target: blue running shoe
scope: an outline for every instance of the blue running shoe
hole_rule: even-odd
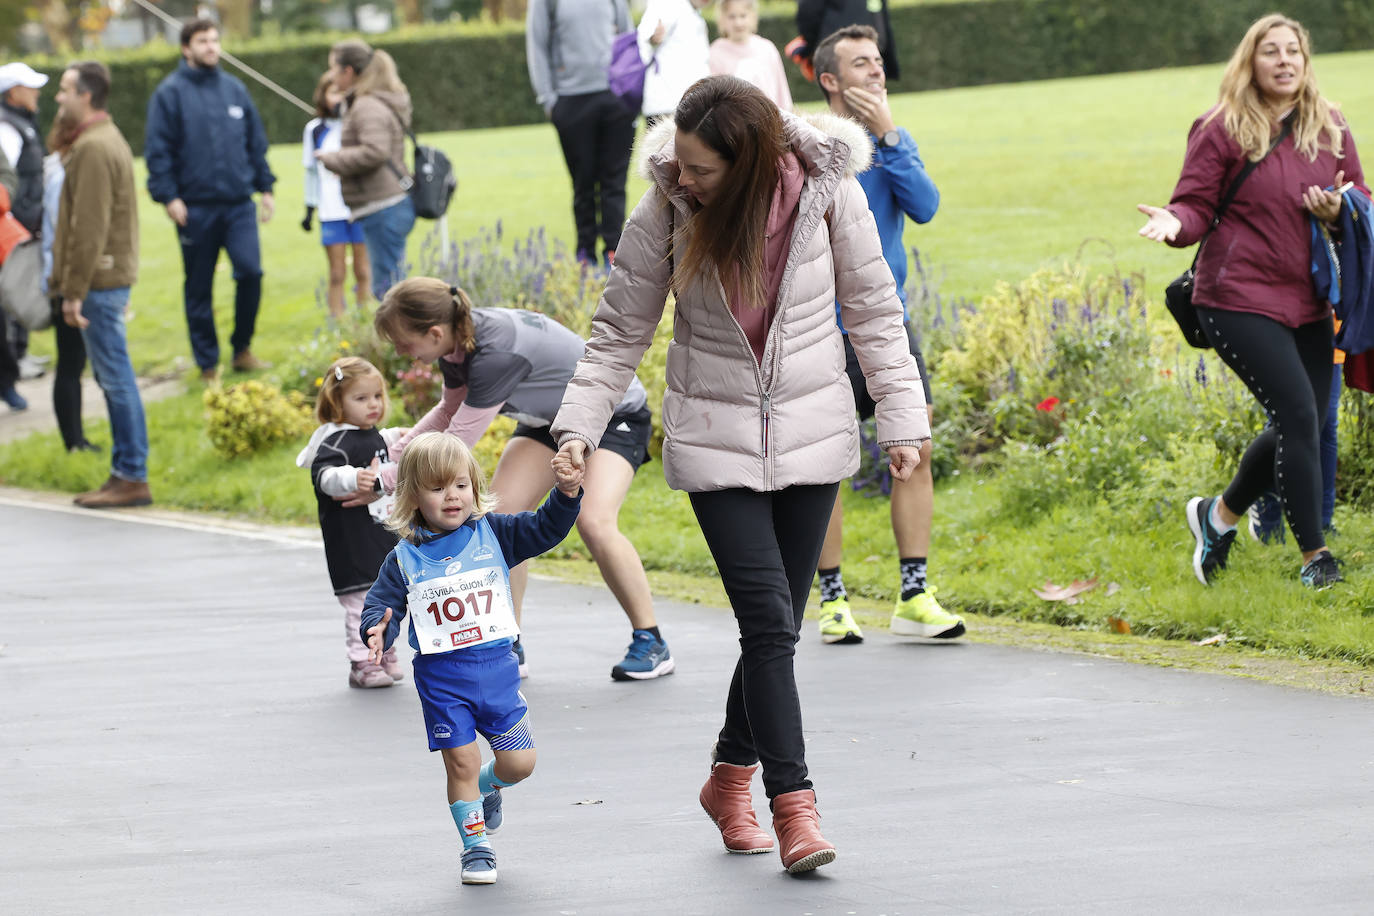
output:
[[[674,671],[675,665],[665,641],[656,637],[648,630],[635,630],[624,660],[612,669],[611,675],[614,680],[620,681],[650,679],[670,674]]]
[[[490,834],[495,832],[503,824],[502,801],[500,790],[496,790],[489,794],[483,796],[483,809],[486,833]]]
[[[524,679],[528,677],[529,671],[523,646],[520,638],[518,636],[513,643],[513,650],[517,657],[519,678]]]
[[[1195,539],[1195,549],[1193,553],[1193,569],[1201,584],[1208,585],[1216,573],[1226,568],[1228,555],[1236,535],[1235,529],[1219,535],[1210,522],[1210,515],[1215,498],[1194,497],[1188,501],[1186,508],[1187,523]]]
[[[462,883],[476,885],[494,884],[497,880],[496,858],[490,846],[483,845],[463,849],[461,879]]]
[[[26,410],[28,406],[26,399],[19,394],[15,387],[11,386],[0,392],[0,398],[9,406],[11,410],[17,412]],[[0,316],[0,320],[9,320],[4,316]]]

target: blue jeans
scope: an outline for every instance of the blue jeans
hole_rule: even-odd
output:
[[[105,396],[113,440],[111,475],[128,481],[146,482],[149,444],[143,407],[126,341],[124,314],[130,295],[130,287],[125,287],[89,291],[82,304],[82,314],[90,323],[81,333],[94,374]]]
[[[256,204],[250,198],[236,203],[187,203],[187,224],[178,231],[185,273],[184,304],[193,356],[201,370],[214,368],[219,362],[219,345],[213,311],[213,283],[220,250],[224,249],[230,260],[236,285],[234,329],[230,341],[234,355],[248,350],[253,336],[261,297],[261,267]]]
[[[384,209],[364,216],[355,220],[361,227],[365,238],[372,269],[372,291],[375,298],[381,302],[390,286],[407,276],[405,256],[407,238],[416,220],[413,202],[407,197],[400,202]]]
[[[1343,382],[1341,367],[1337,367],[1333,372],[1329,404],[1325,422],[1320,433],[1320,452],[1322,479],[1321,517],[1323,530],[1330,530],[1334,509],[1338,452],[1338,414]],[[1261,496],[1256,503],[1258,517],[1256,527],[1256,532],[1264,542],[1285,540],[1282,507],[1276,492],[1270,491]]]

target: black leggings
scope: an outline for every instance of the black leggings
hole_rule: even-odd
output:
[[[58,426],[65,446],[69,450],[86,442],[83,428],[81,378],[87,360],[85,346],[80,330],[66,324],[61,313],[60,299],[53,299],[54,316],[53,323],[55,333],[57,357],[53,385],[53,404]]]
[[[1313,551],[1325,545],[1321,524],[1322,482],[1319,441],[1327,410],[1333,365],[1333,325],[1330,317],[1292,329],[1261,315],[1202,307],[1197,310],[1205,333],[1222,360],[1237,374],[1268,414],[1271,424],[1252,441],[1243,456],[1236,474],[1222,496],[1226,505],[1233,513],[1244,513],[1263,492],[1276,488],[1300,551]]]
[[[730,684],[724,726],[718,736],[715,760],[745,766],[761,761],[766,795],[771,799],[783,793],[811,788],[806,765],[800,706],[793,665],[796,644],[830,514],[838,489],[837,484],[796,486],[769,493],[738,489],[690,494],[691,503],[719,571],[739,626],[741,653]]]

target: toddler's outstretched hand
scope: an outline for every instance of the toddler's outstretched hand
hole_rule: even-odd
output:
[[[366,631],[368,635],[367,642],[370,660],[374,664],[380,664],[385,650],[384,644],[386,631],[392,618],[392,609],[388,607],[379,623],[371,627]]]

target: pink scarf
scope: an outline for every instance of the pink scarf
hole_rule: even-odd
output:
[[[774,191],[765,231],[764,262],[764,278],[767,306],[753,309],[746,304],[738,278],[733,278],[727,286],[728,303],[732,313],[746,334],[757,361],[761,364],[768,330],[776,311],[776,300],[790,250],[805,172],[795,154],[789,150],[778,160],[779,179]]]

